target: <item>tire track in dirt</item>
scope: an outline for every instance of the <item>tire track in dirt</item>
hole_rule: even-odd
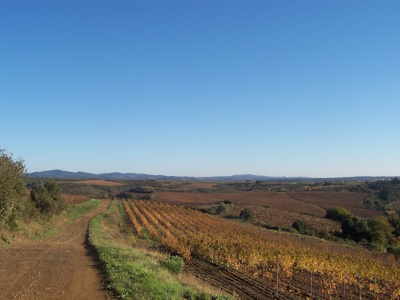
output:
[[[75,220],[58,234],[42,241],[20,243],[0,252],[0,299],[111,299],[110,294],[105,290],[103,275],[93,250],[87,242],[87,232],[90,219],[107,209],[110,201],[103,201],[96,210],[80,217]]]

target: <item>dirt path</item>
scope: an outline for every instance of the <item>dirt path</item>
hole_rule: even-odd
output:
[[[14,245],[9,249],[0,251],[0,299],[112,299],[104,287],[101,271],[92,248],[87,241],[87,230],[90,219],[107,209],[110,201],[105,201],[100,204],[99,208],[92,212],[78,218],[57,235],[43,241],[33,242],[28,242],[18,245]]]

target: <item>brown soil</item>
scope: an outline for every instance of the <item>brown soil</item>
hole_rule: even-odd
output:
[[[261,283],[256,280],[246,276],[238,272],[224,268],[214,264],[209,263],[193,258],[192,257],[185,265],[184,271],[195,276],[208,283],[219,288],[227,293],[236,295],[240,299],[274,299],[275,292],[273,287],[268,286]]]
[[[313,294],[311,294],[311,289],[310,272],[305,272],[295,275],[290,278],[279,276],[279,289],[277,294],[276,285],[276,274],[271,278],[263,280],[249,277],[238,271],[220,266],[194,258],[191,258],[185,265],[184,271],[192,274],[204,281],[230,294],[235,294],[235,299],[248,300],[253,299],[272,300],[283,299],[287,300],[304,299],[322,299],[326,300],[331,299],[367,299],[372,300],[377,298],[370,292],[364,290],[361,298],[360,291],[356,286],[347,284],[344,288],[341,283],[333,290],[331,295],[325,294],[320,284],[323,280],[319,275],[313,274],[314,281],[313,286]],[[383,296],[385,300],[390,298],[390,294],[384,292]],[[342,294],[345,287],[345,295]]]
[[[104,286],[103,276],[93,248],[89,244],[87,238],[88,225],[91,218],[107,209],[110,201],[104,201],[96,210],[77,219],[55,236],[42,241],[26,241],[15,244],[10,248],[0,252],[0,299],[111,299]]]
[[[290,197],[296,200],[320,207],[321,209],[326,210],[335,206],[340,206],[345,208],[349,210],[354,214],[361,217],[366,218],[374,216],[384,214],[381,212],[376,210],[364,208],[362,205],[363,199],[364,201],[367,195],[363,193],[341,192],[298,192],[296,193],[287,193]]]
[[[82,181],[78,181],[68,182],[70,183],[83,184],[90,185],[107,186],[120,186],[124,184],[116,182],[115,182],[103,180],[86,180]]]

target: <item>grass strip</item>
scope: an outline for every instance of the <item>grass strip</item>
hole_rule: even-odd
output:
[[[82,215],[90,212],[93,210],[97,209],[100,204],[102,200],[95,199],[91,199],[89,200],[84,202],[80,204],[72,204],[68,205],[66,211],[67,211],[67,215],[71,222],[77,218]]]

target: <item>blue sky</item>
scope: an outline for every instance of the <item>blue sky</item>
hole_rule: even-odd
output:
[[[50,1],[2,1],[0,13],[0,147],[24,159],[29,172],[56,169],[99,173],[116,171],[171,175],[203,176],[251,173],[274,176],[298,176],[331,177],[363,175],[400,175],[400,32],[400,1],[115,1]]]

